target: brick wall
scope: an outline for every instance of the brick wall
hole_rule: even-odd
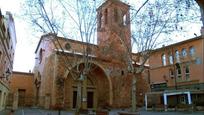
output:
[[[18,102],[18,106],[33,106],[35,101],[34,92],[34,86],[35,88],[34,81],[34,77],[33,73],[14,72],[13,72],[10,82],[10,94],[13,95],[9,97],[14,99],[11,99]],[[15,97],[15,96],[16,93],[16,96],[19,96],[17,97]],[[19,94],[22,93],[24,94]],[[24,102],[19,102],[22,101]],[[16,99],[18,100],[15,100]]]

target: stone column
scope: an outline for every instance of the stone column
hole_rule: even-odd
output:
[[[86,75],[82,76],[84,77],[83,81],[82,84],[83,82],[82,96],[82,109],[87,109],[87,76]]]
[[[82,84],[80,80],[78,80],[77,83],[77,103],[76,101],[77,105],[76,106],[78,112],[81,107],[81,103],[82,93],[82,89],[81,84]]]
[[[147,94],[145,94],[145,103],[146,111],[148,106]]]
[[[191,95],[189,91],[187,94],[188,99],[188,103],[189,105],[192,104]]]
[[[168,102],[167,98],[167,94],[164,93],[163,95],[164,101],[164,108],[166,112],[167,110],[167,100]]]

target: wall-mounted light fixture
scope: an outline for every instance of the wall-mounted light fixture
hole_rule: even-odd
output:
[[[0,76],[0,78],[7,78],[11,73],[9,69],[6,70],[8,71],[4,72],[6,73],[2,75],[4,76]]]

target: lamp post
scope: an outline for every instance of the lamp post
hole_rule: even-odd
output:
[[[8,78],[8,77],[11,73],[9,69],[7,69],[6,73],[5,71],[5,76],[0,76],[0,78]]]
[[[8,77],[11,73],[9,69],[8,70],[7,68],[6,74]]]

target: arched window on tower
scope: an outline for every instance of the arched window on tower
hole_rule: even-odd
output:
[[[98,28],[101,28],[101,22],[102,18],[102,14],[101,11],[98,15]]]
[[[118,22],[118,13],[117,8],[114,8],[114,18],[115,22]]]
[[[43,53],[44,49],[41,48],[39,54],[39,65],[42,61],[43,57]]]
[[[108,24],[108,9],[105,9],[105,24]]]

